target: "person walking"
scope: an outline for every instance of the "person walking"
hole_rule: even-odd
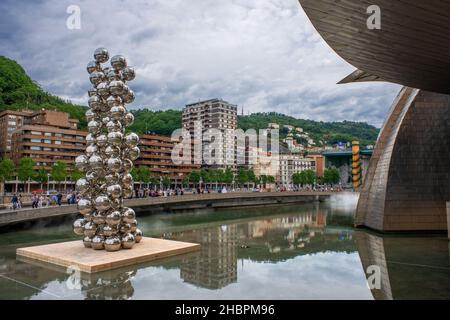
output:
[[[14,192],[12,199],[11,198],[12,205],[12,209],[15,210],[17,209],[18,205],[18,198],[16,194]]]
[[[20,193],[18,196],[18,198],[17,205],[20,210],[22,207],[22,197]]]
[[[62,195],[60,191],[57,195],[57,202],[58,206],[61,206],[62,202]]]

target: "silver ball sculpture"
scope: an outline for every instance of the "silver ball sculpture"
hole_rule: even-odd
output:
[[[113,56],[110,61],[111,67],[102,67],[101,63],[106,63],[110,56],[106,48],[100,48],[94,51],[94,60],[89,62],[86,69],[89,74],[89,80],[93,86],[88,92],[90,109],[86,113],[89,133],[86,139],[87,145],[85,155],[78,156],[75,162],[77,168],[85,173],[85,177],[77,182],[76,187],[82,196],[78,203],[78,210],[83,217],[76,220],[73,224],[73,232],[79,236],[83,236],[84,247],[98,250],[117,251],[121,249],[130,249],[142,239],[142,231],[138,229],[135,212],[131,209],[123,206],[123,199],[131,196],[133,188],[133,181],[130,172],[133,167],[133,162],[139,155],[139,137],[133,133],[126,134],[126,128],[132,125],[134,119],[133,114],[126,110],[125,104],[133,102],[135,98],[133,91],[128,87],[127,82],[135,79],[135,70],[128,65],[126,58],[120,55]]]

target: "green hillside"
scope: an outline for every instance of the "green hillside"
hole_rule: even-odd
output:
[[[23,68],[16,62],[0,55],[0,111],[8,109],[16,110],[25,109],[38,110],[42,108],[68,112],[71,117],[79,120],[81,129],[86,128],[85,112],[88,107],[75,105],[43,91],[25,72]],[[271,112],[269,113],[258,113],[245,116],[238,116],[238,126],[245,130],[252,128],[257,130],[267,128],[268,123],[274,122],[280,124],[280,134],[283,139],[288,131],[282,128],[283,125],[290,125],[303,128],[316,142],[322,141],[327,144],[331,144],[341,141],[359,140],[362,145],[373,144],[378,136],[378,129],[365,123],[345,121],[341,122],[322,122],[299,119],[279,113]],[[130,129],[138,133],[151,132],[164,135],[169,135],[176,129],[181,128],[181,110],[154,111],[147,109],[132,111],[135,116],[135,123]],[[301,138],[297,138],[298,142],[302,144]]]
[[[38,110],[43,108],[48,109],[61,111],[69,113],[71,117],[80,120],[80,128],[86,128],[86,121],[84,115],[86,107],[76,105],[43,91],[25,72],[23,68],[16,62],[3,56],[0,56],[0,111],[7,110],[19,110],[23,109]]]
[[[340,141],[345,142],[355,140],[359,140],[362,145],[374,144],[377,138],[379,130],[375,127],[366,123],[360,122],[345,121],[339,122],[326,122],[300,119],[274,112],[268,113],[258,113],[247,116],[239,116],[238,121],[239,127],[245,130],[252,128],[257,130],[267,128],[268,123],[276,123],[280,125],[280,135],[283,137],[289,132],[281,127],[284,125],[290,125],[301,128],[306,132],[316,141],[321,140],[329,144],[333,144]]]

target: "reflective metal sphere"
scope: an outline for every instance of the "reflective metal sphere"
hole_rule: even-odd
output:
[[[135,238],[135,242],[138,243],[142,240],[143,235],[142,231],[138,228],[134,233]]]
[[[97,211],[95,211],[92,215],[92,220],[95,224],[100,225],[104,224],[106,220],[106,215],[104,213]]]
[[[131,230],[131,225],[127,223],[121,223],[119,226],[119,231],[123,234],[129,233]]]
[[[94,57],[95,61],[99,63],[103,63],[107,62],[109,58],[109,54],[107,50],[104,48],[99,48],[94,51]]]
[[[117,96],[109,96],[106,101],[107,105],[111,108],[115,106],[119,106],[122,105],[122,101],[121,97]]]
[[[86,180],[91,183],[91,181],[93,185],[99,177],[98,172],[96,171],[90,171],[86,173]]]
[[[106,217],[106,223],[110,226],[118,226],[121,221],[121,215],[119,211],[113,211],[109,213],[108,213]]]
[[[88,131],[92,134],[96,134],[100,131],[101,125],[100,123],[94,120],[93,120],[88,123]]]
[[[84,235],[84,226],[86,222],[85,219],[82,218],[80,219],[75,220],[72,227],[73,227],[73,230],[76,235],[80,236]]]
[[[89,186],[89,185],[88,181],[84,178],[80,178],[82,179],[77,180],[76,185],[75,187],[77,191],[83,194],[84,193],[88,190]]]
[[[109,81],[119,80],[120,78],[118,73],[116,73],[118,72],[114,70],[110,70],[106,73],[105,73],[108,80]]]
[[[108,185],[118,184],[118,183],[120,179],[120,175],[118,173],[112,172],[110,173],[109,173],[105,176],[105,180]]]
[[[122,220],[127,223],[131,223],[135,221],[136,215],[134,210],[130,208],[124,208],[123,212],[122,213]]]
[[[119,121],[109,121],[106,125],[108,132],[120,131],[122,128],[122,126]],[[114,106],[113,108],[115,108]]]
[[[77,204],[77,208],[80,213],[84,215],[88,214],[92,212],[92,204],[90,200],[86,199],[80,199]]]
[[[127,153],[127,156],[133,161],[139,158],[140,154],[140,149],[138,147],[134,147],[130,149],[129,149]]]
[[[97,85],[97,91],[98,95],[99,95],[104,98],[108,97],[110,95],[108,83],[106,82],[102,82]]]
[[[94,144],[96,141],[96,139],[93,134],[89,133],[90,134],[87,134],[86,138],[86,142],[89,146],[89,144]]]
[[[109,158],[107,161],[107,165],[108,169],[112,172],[120,172],[120,171],[122,167],[122,162],[120,159],[116,158]]]
[[[89,158],[90,157],[93,155],[98,153],[98,148],[96,144],[91,144],[86,147],[86,154]]]
[[[139,141],[139,136],[137,134],[133,133],[130,133],[125,136],[125,140],[128,146],[136,147],[138,145]]]
[[[116,199],[120,197],[122,193],[122,189],[120,185],[112,185],[108,187],[107,190],[108,195],[113,199]]]
[[[105,150],[105,155],[109,157],[119,157],[120,155],[120,148],[116,146],[107,146]]]
[[[135,242],[135,238],[134,237],[131,233],[128,233],[121,237],[122,247],[125,249],[130,249],[134,246]]]
[[[136,75],[133,67],[127,67],[122,70],[122,79],[126,81],[130,81],[134,80]]]
[[[108,142],[116,146],[121,145],[123,137],[123,135],[121,132],[115,131],[117,132],[112,132],[108,133]]]
[[[111,107],[110,112],[112,118],[117,121],[122,120],[126,113],[126,109],[122,106],[113,106],[115,107]]]
[[[135,98],[135,94],[134,93],[131,89],[127,92],[128,93],[122,96],[123,102],[129,104],[133,102],[134,102]]]
[[[97,235],[92,238],[92,240],[91,245],[94,250],[103,250],[104,248],[105,237],[98,235]]]
[[[95,71],[91,73],[89,77],[90,82],[95,86],[102,82],[105,77],[106,76],[102,73],[104,72]]]
[[[87,236],[83,238],[83,243],[86,248],[91,248],[92,240],[90,237]]]
[[[128,112],[124,117],[123,120],[126,127],[131,126],[134,122],[134,115],[132,113]]]
[[[115,236],[111,236],[105,239],[104,246],[106,251],[112,252],[120,250],[121,246],[121,240],[119,237]]]
[[[100,211],[106,211],[110,209],[110,199],[106,196],[105,196],[101,195],[103,196],[98,196],[95,200],[95,208]]]
[[[125,57],[121,55],[116,55],[111,58],[111,65],[114,70],[121,70],[127,67],[127,62]]]
[[[133,166],[133,162],[129,159],[124,159],[123,162],[123,167],[126,172],[130,172],[132,170]]]
[[[88,95],[89,97],[96,96],[97,96],[97,89],[95,88],[90,88],[88,91]]]
[[[137,229],[137,220],[135,219],[134,218],[133,222],[130,223],[130,229],[131,233],[134,233]]]
[[[131,188],[133,185],[133,178],[131,174],[128,173],[126,174],[122,177],[122,185],[128,188]]]
[[[105,147],[107,143],[107,136],[103,134],[101,135],[100,135],[96,138],[96,142],[99,147]]]
[[[122,81],[118,80],[114,80],[109,83],[109,91],[111,95],[118,96],[122,95],[124,93],[125,85]]]
[[[84,226],[84,235],[87,237],[91,237],[95,236],[95,234],[97,230],[97,226],[92,222],[87,222]]]
[[[112,199],[111,201],[111,205],[112,209],[117,210],[121,208],[123,203],[121,199],[119,198],[115,199]]]
[[[88,101],[88,104],[90,108],[94,111],[96,110],[100,110],[102,106],[103,103],[101,98],[99,96],[95,95],[96,96],[91,96]]]
[[[89,158],[89,163],[90,169],[95,170],[101,169],[103,166],[103,161],[101,157],[97,155],[94,155]]]
[[[97,64],[96,61],[91,61],[88,63],[86,68],[88,73],[90,74],[95,71],[98,71],[99,69]]]
[[[109,225],[105,225],[103,228],[103,232],[104,236],[108,237],[116,235],[118,233],[118,229],[114,226]]]
[[[79,155],[75,160],[75,167],[79,170],[83,172],[87,169],[88,163],[88,158],[84,155]]]
[[[133,194],[133,189],[129,188],[125,188],[125,186],[122,190],[122,194],[124,198],[131,198]]]

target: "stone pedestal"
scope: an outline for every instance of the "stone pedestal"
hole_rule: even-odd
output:
[[[94,273],[123,267],[195,251],[201,249],[199,244],[153,238],[143,237],[140,243],[135,244],[133,248],[128,250],[122,250],[115,252],[108,252],[104,250],[99,251],[84,247],[83,242],[79,240],[17,249],[17,256],[46,263],[68,268],[78,269],[83,272]]]

